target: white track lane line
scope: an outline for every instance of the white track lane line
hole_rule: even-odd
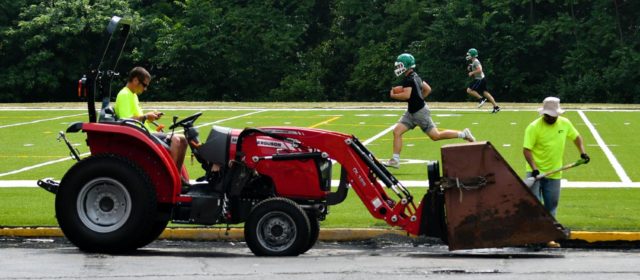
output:
[[[1,177],[18,173],[30,170],[44,166],[61,162],[72,159],[71,157],[66,157],[60,159],[46,162],[31,166],[26,167],[16,170],[11,171],[4,173],[0,173],[0,177]],[[245,114],[224,119],[208,123],[207,123],[197,126],[198,127],[214,124],[247,116],[258,113],[264,112],[264,110],[262,111],[256,111]],[[91,154],[89,153],[85,153],[80,155],[81,157],[84,156]]]
[[[582,110],[577,111],[589,129],[598,144],[607,157],[616,172],[622,183],[630,183],[632,182],[628,176],[623,168],[618,161],[599,134],[593,125],[589,120]]]
[[[23,125],[31,124],[48,121],[54,120],[71,117],[85,115],[87,114],[82,113],[84,114],[78,114],[63,116],[53,118],[37,120],[29,122],[17,123],[6,125],[0,126],[0,129],[3,128],[18,126]]]

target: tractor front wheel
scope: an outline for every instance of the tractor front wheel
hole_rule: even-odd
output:
[[[310,224],[310,236],[307,244],[300,253],[303,254],[305,253],[313,247],[316,243],[318,239],[320,230],[320,222],[318,219],[318,215],[311,211],[307,212],[306,211]]]
[[[257,204],[252,210],[245,224],[244,235],[248,246],[253,253],[258,256],[296,256],[303,252],[309,244],[310,232],[310,223],[303,209],[294,202],[285,198],[269,198]]]

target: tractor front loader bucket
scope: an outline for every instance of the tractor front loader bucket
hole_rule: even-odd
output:
[[[501,247],[540,243],[567,238],[569,232],[555,220],[493,146],[488,142],[446,145],[442,147],[443,176],[440,181],[440,189],[444,194],[444,211],[446,219],[446,240],[450,250]]]

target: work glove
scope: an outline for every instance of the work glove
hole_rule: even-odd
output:
[[[530,177],[526,178],[524,181],[525,185],[530,188],[535,184],[536,180],[536,175],[537,177],[540,173],[538,169],[532,171]]]
[[[590,158],[586,153],[582,153],[580,157],[585,161],[585,164],[590,162]]]
[[[537,170],[533,170],[531,173],[531,177],[535,178],[536,177],[539,175],[540,175],[540,171],[536,169]]]

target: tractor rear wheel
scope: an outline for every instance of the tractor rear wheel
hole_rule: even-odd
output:
[[[56,215],[59,225],[66,237],[83,251],[95,252],[118,253],[134,250],[144,245],[153,233],[159,227],[156,223],[158,213],[155,189],[146,173],[134,163],[124,158],[113,155],[101,155],[87,158],[74,165],[65,175],[61,182],[55,201]]]
[[[162,233],[166,228],[170,220],[171,212],[171,208],[160,206],[159,207],[156,219],[152,226],[151,230],[149,231],[147,236],[141,238],[136,246],[138,248],[143,247],[156,240]]]
[[[267,199],[255,205],[245,223],[244,236],[250,250],[257,256],[296,256],[303,252],[309,244],[310,230],[310,224],[307,216],[300,206],[291,200],[285,198],[277,197]]]

